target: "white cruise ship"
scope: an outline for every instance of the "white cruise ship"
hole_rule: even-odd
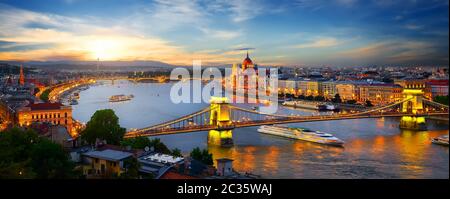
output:
[[[258,132],[262,133],[267,134],[285,137],[295,139],[312,142],[322,144],[337,146],[343,146],[344,142],[330,134],[317,131],[313,131],[303,128],[293,128],[275,125],[264,125],[264,126],[259,127]]]

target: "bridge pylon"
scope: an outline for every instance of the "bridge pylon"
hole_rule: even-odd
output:
[[[422,90],[418,89],[404,89],[403,92],[403,96],[406,101],[401,104],[401,111],[405,113],[417,114],[423,111],[424,108],[423,101],[424,92]],[[403,116],[400,121],[400,125],[399,125],[401,129],[418,130],[425,130],[427,129],[425,117],[407,116]]]
[[[212,97],[210,101],[210,120],[209,124],[217,127],[217,129],[209,131],[208,139],[208,143],[210,144],[224,146],[233,146],[232,133],[232,129],[234,129],[231,119],[230,112],[231,112],[229,104],[228,99],[223,97]]]

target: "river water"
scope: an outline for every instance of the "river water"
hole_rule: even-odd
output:
[[[304,127],[331,133],[346,142],[344,148],[333,147],[261,134],[256,131],[257,127],[242,128],[233,130],[234,147],[228,148],[208,145],[207,140],[208,132],[201,132],[162,136],[158,137],[170,148],[180,148],[184,154],[188,154],[195,147],[206,148],[213,153],[214,159],[225,157],[233,159],[233,167],[240,172],[248,172],[259,175],[265,178],[444,178],[449,179],[449,148],[432,144],[429,139],[442,135],[449,134],[448,122],[428,121],[428,131],[416,132],[398,129],[398,118],[382,118],[378,119],[365,119],[288,124],[293,127]],[[106,81],[80,93],[79,105],[73,106],[73,117],[86,123],[95,111],[101,109],[113,109],[120,119],[120,124],[128,129],[145,127],[171,120],[198,111],[209,104],[173,104],[169,96],[172,83],[132,83],[124,80],[114,82]],[[108,97],[119,94],[132,94],[136,97],[130,101],[118,103],[108,103]],[[318,113],[311,111],[279,107],[278,113],[309,115]]]

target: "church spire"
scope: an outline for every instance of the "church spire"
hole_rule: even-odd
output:
[[[22,86],[25,84],[24,74],[23,69],[23,65],[21,65],[20,70],[19,84]]]

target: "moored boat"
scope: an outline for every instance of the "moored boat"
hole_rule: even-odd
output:
[[[75,99],[72,99],[70,103],[70,105],[77,105],[78,103],[79,102]]]
[[[444,135],[444,136],[437,137],[432,139],[432,141],[431,139],[432,143],[445,146],[449,146],[449,137],[448,135]]]
[[[134,96],[130,95],[126,96],[128,95],[114,95],[109,98],[109,102],[118,102],[131,100]]]

